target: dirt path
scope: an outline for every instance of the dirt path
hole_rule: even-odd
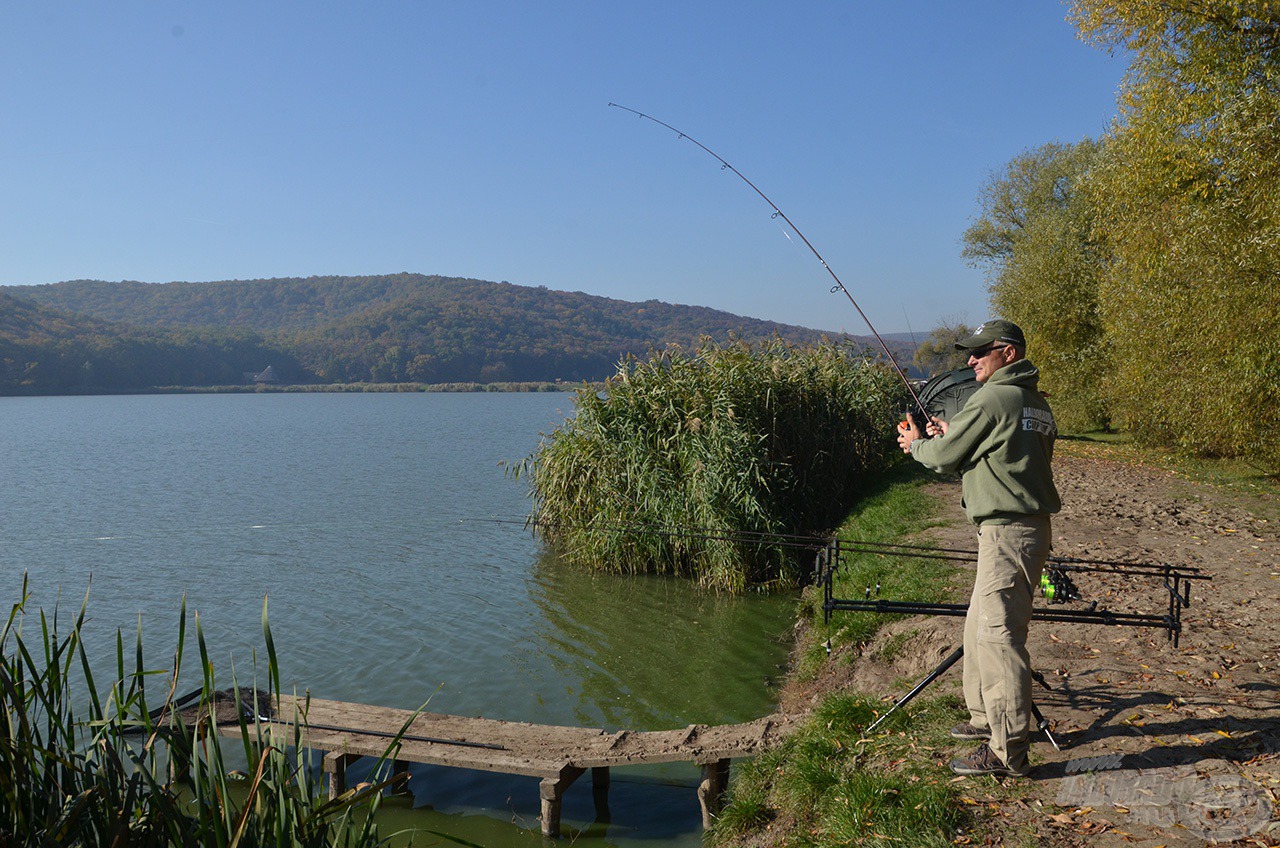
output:
[[[1195,583],[1177,649],[1159,632],[1128,627],[1035,622],[1029,644],[1034,667],[1045,675],[1053,692],[1036,687],[1036,702],[1055,726],[1061,753],[1043,740],[1033,745],[1033,776],[1021,782],[966,778],[965,790],[980,811],[980,830],[962,838],[977,844],[1037,842],[1050,845],[1133,846],[1203,845],[1210,841],[1270,846],[1280,843],[1277,802],[1280,791],[1280,502],[1273,494],[1250,497],[1128,462],[1099,446],[1064,443],[1054,469],[1065,507],[1054,523],[1055,552],[1069,556],[1168,563],[1204,569],[1214,579]],[[913,620],[888,626],[844,676],[825,685],[851,685],[865,692],[896,692],[893,683],[919,678],[960,642],[962,619]],[[1159,582],[1088,574],[1075,577],[1084,597],[1112,610],[1161,615],[1168,604]],[[935,484],[950,523],[929,533],[940,545],[972,548],[973,532],[960,513],[958,483]],[[889,664],[877,661],[894,634],[912,630],[912,652],[900,652]],[[934,693],[959,690],[958,667],[940,681]],[[813,690],[790,697],[811,698]]]

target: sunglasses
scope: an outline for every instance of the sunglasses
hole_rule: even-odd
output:
[[[1009,345],[989,345],[991,346],[969,352],[971,357],[979,359],[986,357],[994,351],[1001,350]]]

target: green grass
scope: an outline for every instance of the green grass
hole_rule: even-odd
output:
[[[862,735],[881,707],[879,702],[848,694],[829,697],[804,726],[778,747],[741,766],[730,789],[726,806],[711,832],[712,843],[725,846],[771,826],[788,835],[781,844],[796,846],[882,845],[941,846],[950,844],[957,829],[967,822],[964,807],[948,773],[934,762],[937,752],[950,744],[945,730],[964,713],[954,697],[916,701],[910,714],[896,712],[877,736]]]
[[[867,543],[900,543],[937,524],[935,502],[923,487],[937,478],[913,462],[903,462],[881,477],[853,509],[836,534],[842,539]],[[891,557],[868,554],[846,555],[833,580],[833,594],[841,598],[863,598],[867,588],[879,585],[881,598],[935,602],[953,600],[956,569],[945,561],[915,557]],[[813,586],[805,591],[800,610],[810,625],[813,636],[802,651],[798,671],[802,679],[811,675],[826,659],[829,648],[867,643],[881,626],[900,617],[868,612],[838,612],[828,625],[822,621],[821,590]]]
[[[766,829],[785,834],[780,844],[795,846],[882,845],[945,846],[967,820],[965,808],[946,768],[938,764],[955,745],[945,731],[968,715],[955,697],[917,698],[909,709],[893,713],[871,738],[863,732],[885,708],[879,700],[850,693],[827,695],[805,725],[780,746],[745,764],[737,772],[725,807],[712,832],[713,844],[737,844]],[[923,487],[936,479],[914,463],[903,462],[870,487],[838,531],[842,539],[881,543],[905,542],[936,524],[937,502]],[[837,574],[834,590],[837,597],[861,598],[867,586],[881,585],[881,597],[930,601],[953,601],[957,570],[944,561],[912,557],[901,558],[861,555],[845,560]],[[800,607],[809,625],[796,675],[811,676],[830,659],[826,649],[869,642],[879,628],[896,617],[870,613],[837,613],[829,626],[822,622],[820,589],[809,588]],[[882,654],[908,649],[909,634],[885,644]]]

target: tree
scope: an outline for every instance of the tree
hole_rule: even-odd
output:
[[[1090,173],[1101,152],[1101,144],[1087,139],[1075,144],[1049,143],[1015,157],[1001,173],[992,175],[981,191],[979,218],[965,231],[963,254],[971,263],[987,269],[988,287],[995,313],[1022,326],[1028,337],[1031,355],[1041,371],[1041,388],[1053,397],[1055,413],[1062,427],[1080,430],[1097,429],[1109,423],[1100,385],[1105,377],[1103,331],[1098,312],[1098,285],[1108,257],[1093,228],[1094,202],[1087,189]]]
[[[974,334],[974,329],[965,323],[944,319],[915,350],[912,363],[931,377],[967,365],[968,354],[955,349],[955,343]]]
[[[1098,227],[1112,249],[1100,286],[1101,317],[1115,364],[1106,391],[1118,419],[1142,438],[1205,454],[1253,455],[1274,470],[1280,468],[1280,236],[1280,28],[1280,5],[1268,0],[1076,0],[1072,13],[1083,37],[1107,47],[1125,47],[1134,57],[1122,90],[1120,118],[1110,132],[1091,181]]]

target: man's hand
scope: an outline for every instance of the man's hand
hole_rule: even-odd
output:
[[[913,416],[908,415],[906,420],[899,423],[897,441],[904,453],[910,454],[911,442],[924,437],[915,423]],[[945,436],[949,426],[947,422],[937,417],[931,417],[926,429],[930,437],[936,437]]]
[[[910,447],[912,442],[918,439],[923,438],[912,417],[909,415],[905,421],[898,424],[898,431],[897,440],[900,447],[905,454],[910,454]]]

